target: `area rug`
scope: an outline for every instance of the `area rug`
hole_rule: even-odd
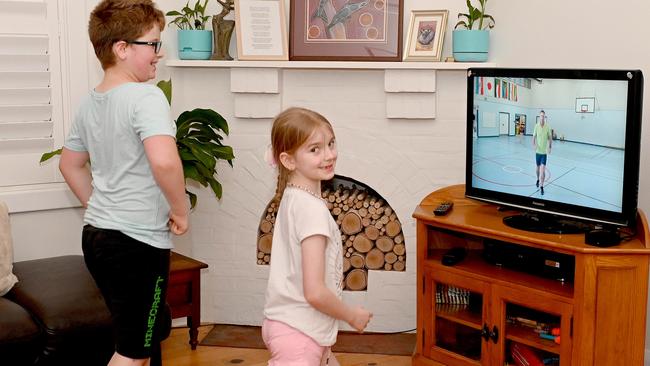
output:
[[[399,355],[408,356],[412,355],[415,347],[416,337],[416,333],[366,333],[360,334],[353,332],[340,331],[338,335],[337,342],[333,348],[333,352],[350,353],[359,353],[393,355]],[[201,340],[200,345],[205,346],[217,346],[241,348],[265,348],[261,335],[261,328],[257,326],[249,326],[216,324],[210,332]]]

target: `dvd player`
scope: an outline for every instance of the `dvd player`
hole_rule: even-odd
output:
[[[573,282],[575,270],[575,257],[571,255],[500,241],[491,239],[484,239],[484,243],[483,257],[488,263],[546,278],[562,281]]]

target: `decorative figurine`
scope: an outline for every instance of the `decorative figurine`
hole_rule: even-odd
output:
[[[235,24],[235,20],[226,20],[223,18],[233,10],[234,10],[234,0],[216,0],[222,5],[222,12],[213,16],[212,20],[214,45],[211,57],[212,60],[233,60],[229,53],[229,47],[231,38]]]

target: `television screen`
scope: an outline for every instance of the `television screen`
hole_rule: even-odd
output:
[[[586,70],[477,68],[468,70],[466,196],[535,212],[623,226],[633,225],[636,216],[640,149],[643,76],[639,70]]]

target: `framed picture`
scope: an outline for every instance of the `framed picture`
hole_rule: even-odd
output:
[[[290,60],[381,61],[402,61],[402,26],[403,0],[290,0]]]
[[[441,57],[448,15],[448,10],[415,10],[411,12],[404,61],[440,61]]]
[[[288,46],[284,0],[235,0],[235,7],[237,42],[238,60],[288,60]]]

